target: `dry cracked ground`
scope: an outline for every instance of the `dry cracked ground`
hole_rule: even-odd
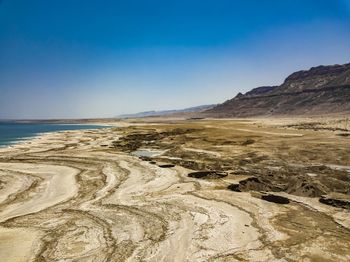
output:
[[[0,261],[350,261],[350,138],[346,129],[337,130],[318,130],[314,128],[299,128],[297,123],[261,120],[224,120],[164,121],[160,123],[129,123],[125,127],[78,131],[70,131],[47,134],[9,148],[0,149]]]

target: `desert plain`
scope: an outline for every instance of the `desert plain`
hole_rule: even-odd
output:
[[[350,122],[344,117],[339,119],[329,118],[315,119],[282,118],[266,119],[142,119],[119,122],[110,122],[110,128],[49,133],[10,147],[0,149],[0,261],[350,261]]]

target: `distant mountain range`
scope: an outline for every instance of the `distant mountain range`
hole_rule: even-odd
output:
[[[299,71],[292,74],[285,79],[284,83],[279,86],[265,86],[256,88],[244,94],[239,93],[236,97],[203,112],[202,115],[214,117],[241,117],[291,115],[317,115],[346,113],[350,113],[350,63],[342,65],[320,66],[312,68],[308,70]]]
[[[211,105],[204,105],[187,108],[183,109],[175,110],[153,111],[149,111],[141,112],[133,114],[125,114],[117,116],[117,118],[138,118],[145,117],[164,116],[173,115],[185,113],[190,113],[201,112],[212,108],[216,106],[215,104]]]

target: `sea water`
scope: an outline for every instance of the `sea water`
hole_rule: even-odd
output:
[[[39,134],[44,133],[60,131],[72,130],[93,129],[107,127],[100,125],[91,125],[69,124],[50,124],[24,123],[4,122],[0,122],[0,147],[7,146],[33,137]]]

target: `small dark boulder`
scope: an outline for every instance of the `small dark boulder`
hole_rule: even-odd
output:
[[[242,143],[243,146],[250,145],[255,143],[255,140],[251,139],[248,139],[243,142]]]
[[[228,189],[232,191],[238,192],[242,192],[240,188],[240,185],[238,184],[232,184],[228,186]]]

